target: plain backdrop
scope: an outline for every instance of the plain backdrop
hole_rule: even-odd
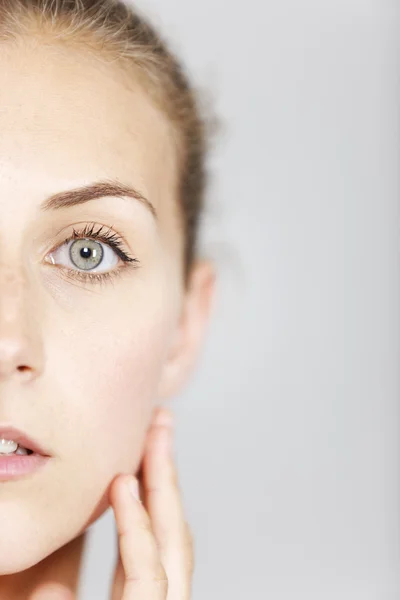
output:
[[[204,252],[216,259],[219,273],[218,295],[213,319],[196,373],[183,393],[170,402],[176,414],[176,454],[187,515],[196,540],[196,565],[192,600],[396,600],[400,599],[399,396],[400,328],[399,158],[400,4],[394,0],[231,0],[140,0],[139,5],[161,29],[188,66],[195,81],[211,99],[224,125],[210,163],[212,178],[202,236]],[[107,600],[116,554],[113,514],[109,511],[90,529],[89,550],[82,575],[81,600]]]

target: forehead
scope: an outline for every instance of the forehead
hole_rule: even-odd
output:
[[[139,82],[135,83],[134,71],[128,87],[117,66],[99,61],[72,48],[49,45],[28,46],[21,45],[17,48],[0,45],[0,203],[2,189],[10,181],[24,192],[29,187],[30,202],[41,201],[45,196],[106,177],[116,178],[135,187],[154,204],[160,216],[165,219],[171,218],[172,208],[175,204],[177,167],[174,139],[168,120],[152,103]]]

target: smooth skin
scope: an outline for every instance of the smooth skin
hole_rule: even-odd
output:
[[[183,281],[183,251],[185,238],[177,200],[179,162],[172,126],[164,112],[151,99],[138,77],[76,48],[37,35],[0,46],[0,423],[11,423],[39,441],[51,457],[45,468],[28,477],[0,485],[0,600],[26,600],[41,586],[58,584],[76,595],[87,529],[109,508],[109,495],[116,511],[118,487],[109,489],[119,474],[139,476],[144,458],[144,449],[157,407],[164,406],[183,389],[194,368],[210,316],[215,285],[215,273],[211,261],[199,258],[192,266],[187,287]],[[94,270],[109,276],[104,282],[82,280],[85,266],[80,259],[75,266],[68,255],[68,238],[74,233],[83,241],[93,228],[108,230],[120,238],[124,251],[140,262],[132,269],[103,241],[104,259]],[[71,193],[106,180],[136,189],[153,207],[157,216],[138,198],[102,195],[77,204],[58,205]],[[186,591],[176,593],[179,570],[169,553],[164,559],[172,600],[187,598]],[[161,478],[160,469],[148,465],[150,490],[154,488],[155,473]],[[162,516],[152,500],[151,519],[161,523]],[[132,538],[135,545],[143,528],[139,527]],[[138,552],[137,566],[143,553],[133,544],[132,552]],[[120,510],[124,507],[121,489]],[[126,527],[123,515],[118,521]]]
[[[163,406],[157,410],[148,433],[142,467],[139,478],[126,474],[118,475],[110,485],[109,498],[115,517],[119,552],[115,568],[110,600],[190,600],[191,584],[194,567],[194,553],[192,532],[185,518],[179,486],[177,471],[173,458],[173,413]],[[45,584],[34,591],[29,600],[77,600],[76,596],[69,590],[58,584]],[[131,484],[134,489],[140,488],[138,501],[132,492]]]

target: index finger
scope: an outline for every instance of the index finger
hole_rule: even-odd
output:
[[[110,502],[114,509],[116,523],[119,539],[120,554],[125,576],[124,590],[122,600],[167,600],[168,582],[165,570],[161,562],[156,541],[152,530],[150,518],[141,502],[135,499],[128,485],[133,482],[137,483],[137,479],[129,475],[117,476],[110,489]]]

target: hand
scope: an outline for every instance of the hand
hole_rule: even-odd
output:
[[[185,519],[178,484],[177,473],[172,454],[172,413],[165,408],[157,409],[148,434],[139,482],[143,504],[134,499],[130,493],[126,484],[136,479],[128,475],[120,475],[114,479],[110,489],[110,503],[114,510],[119,540],[119,554],[114,576],[111,600],[190,600],[192,578],[194,567],[193,541],[190,529]]]
[[[138,479],[128,474],[121,474],[114,478],[109,488],[109,500],[115,514],[119,550],[111,593],[111,600],[190,600],[191,592],[191,583],[194,567],[193,538],[188,524],[185,520],[172,451],[172,412],[162,407],[155,411],[153,420],[148,433],[144,455]],[[34,600],[74,600],[72,592],[55,583],[36,589]],[[140,489],[140,501],[134,498],[127,484],[135,481]]]

